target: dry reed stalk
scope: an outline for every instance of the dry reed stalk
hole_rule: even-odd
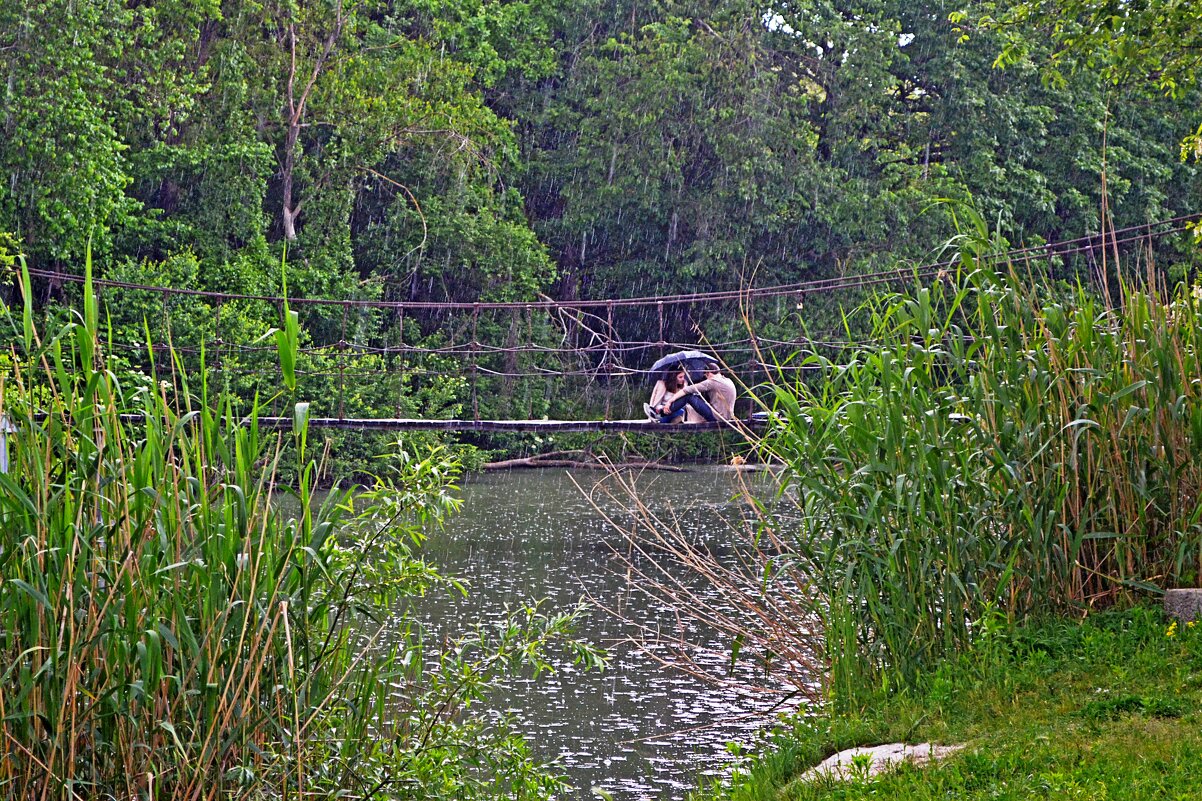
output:
[[[732,541],[742,545],[723,558],[692,543],[672,508],[660,515],[641,500],[634,471],[613,471],[588,491],[577,485],[606,523],[625,537],[623,549],[611,549],[619,570],[627,575],[629,590],[644,593],[677,611],[676,636],[667,639],[658,627],[625,615],[618,606],[591,597],[593,603],[618,618],[633,632],[626,641],[660,664],[707,682],[738,687],[744,691],[781,698],[801,697],[814,702],[820,696],[825,669],[816,620],[810,629],[801,622],[813,617],[798,600],[802,592],[787,572],[776,572],[782,552],[773,549],[780,541],[769,525],[755,532],[728,520],[725,527]],[[752,681],[749,676],[715,673],[715,664],[733,666],[739,659],[758,660],[766,672],[762,680]],[[698,637],[722,636],[737,644],[732,652],[714,652],[713,646],[685,636],[684,618],[700,627]],[[595,494],[616,504],[624,517],[620,520],[602,505]],[[739,497],[754,497],[740,473]],[[776,670],[776,679],[769,680],[767,674]],[[753,505],[761,521],[763,510]]]

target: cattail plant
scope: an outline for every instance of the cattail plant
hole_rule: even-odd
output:
[[[820,384],[779,382],[774,389],[777,425],[759,445],[787,465],[786,497],[795,497],[802,515],[791,537],[795,585],[810,588],[808,611],[823,621],[830,694],[845,699],[875,688],[905,685],[934,660],[968,648],[986,615],[1015,619],[1068,612],[1076,614],[1176,585],[1196,583],[1202,575],[1202,399],[1201,310],[1197,288],[1181,287],[1171,294],[1127,284],[1113,307],[1084,287],[1040,284],[986,264],[986,242],[963,252],[959,269],[907,295],[884,297],[869,303],[874,343],[841,364],[811,355],[826,377]]]

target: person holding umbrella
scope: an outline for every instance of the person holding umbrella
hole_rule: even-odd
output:
[[[691,406],[684,406],[676,412],[664,418],[663,413],[669,402],[674,401],[687,382],[700,380],[706,364],[714,361],[713,356],[698,350],[684,350],[671,353],[657,360],[651,367],[647,375],[656,380],[649,402],[642,405],[650,422],[679,422],[692,423],[701,422],[705,419]]]

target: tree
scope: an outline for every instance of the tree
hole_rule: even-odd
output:
[[[287,53],[283,78],[284,102],[282,108],[283,141],[280,148],[280,169],[281,219],[285,240],[296,240],[296,220],[305,202],[294,196],[294,176],[302,127],[307,126],[308,105],[317,83],[329,65],[348,22],[348,13],[342,0],[334,0],[330,3],[297,4],[289,2],[280,4],[278,8],[266,5],[267,19],[276,22],[273,34],[279,48]]]
[[[1028,0],[1014,3],[987,2],[953,14],[952,19],[963,26],[967,38],[969,25],[1001,32],[1005,42],[994,63],[1004,68],[1030,57],[1032,42],[1046,36],[1054,46],[1042,63],[1047,78],[1054,83],[1064,83],[1066,73],[1098,72],[1111,84],[1138,90],[1154,90],[1179,100],[1199,93],[1199,70],[1202,66],[1202,5],[1174,0],[1142,0],[1138,2],[1118,2],[1111,0]],[[1202,125],[1182,143],[1181,156],[1202,159]]]
[[[557,21],[557,37],[565,37],[560,73],[552,80],[521,88],[527,100],[512,106],[534,110],[520,118],[531,167],[522,185],[537,227],[561,265],[563,296],[604,296],[729,286],[738,265],[752,266],[760,257],[792,261],[799,244],[796,225],[819,178],[815,132],[805,114],[816,98],[781,63],[781,56],[770,47],[760,13],[752,4],[729,3],[705,10],[669,3],[612,8],[606,3],[581,3]]]
[[[1150,85],[1166,94],[1180,97],[1197,88],[1199,69],[1202,65],[1202,6],[1170,0],[1144,0],[1132,3],[1109,0],[1029,0],[1011,4],[985,3],[975,10],[953,14],[954,21],[964,22],[972,18],[984,28],[1003,30],[1007,43],[995,61],[1001,67],[1022,59],[1030,50],[1033,32],[1049,34],[1054,47],[1047,62],[1053,79],[1062,80],[1061,68],[1099,70],[1113,84]]]
[[[110,251],[110,230],[129,223],[140,212],[140,205],[125,192],[131,182],[128,132],[139,130],[167,130],[188,111],[200,87],[194,76],[178,72],[179,42],[173,38],[176,22],[193,16],[209,3],[177,0],[145,6],[109,0],[42,0],[30,3],[5,0],[0,5],[0,78],[3,82],[4,103],[0,124],[0,163],[5,166],[6,179],[0,187],[0,227],[19,232],[31,258],[63,261],[80,258],[89,243],[98,254]]]

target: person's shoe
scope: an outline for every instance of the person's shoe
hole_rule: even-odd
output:
[[[660,416],[649,403],[644,403],[643,406],[644,411],[647,417],[650,422],[660,422]]]

